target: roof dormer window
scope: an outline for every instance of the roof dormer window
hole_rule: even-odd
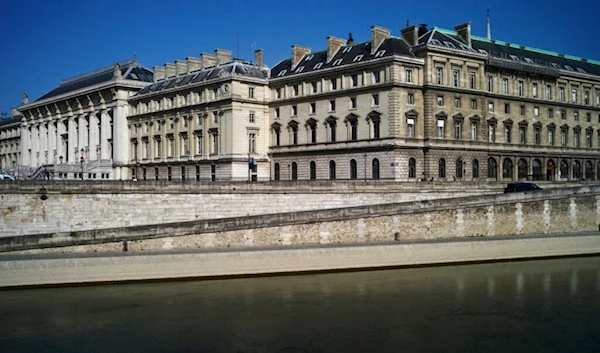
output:
[[[300,73],[304,70],[304,66],[302,66],[298,67],[295,71],[295,73]]]
[[[518,57],[514,55],[510,55],[510,57],[512,60],[519,61],[519,58]]]
[[[362,53],[361,55],[357,55],[353,60],[353,62],[357,62],[362,60],[363,56]]]
[[[565,65],[565,69],[569,71],[574,71],[574,69],[570,66],[569,65]]]
[[[585,70],[581,68],[577,68],[577,71],[581,73],[584,73],[585,75],[586,71]]]
[[[478,50],[481,54],[488,55],[487,51],[483,49],[478,49]]]
[[[304,60],[305,61],[309,61],[313,59],[314,57],[314,55],[312,54],[307,56],[306,56]]]
[[[560,69],[560,66],[556,63],[551,63],[552,67],[557,68],[555,69]]]
[[[523,59],[528,63],[532,64],[535,62],[531,59],[526,57]]]
[[[375,56],[376,58],[379,57],[383,57],[384,53],[385,55],[386,50],[381,50],[377,52]]]
[[[324,63],[320,62],[316,64],[313,69],[314,70],[321,68],[323,64]]]
[[[283,70],[276,76],[280,77],[284,76],[287,72],[287,70]]]
[[[342,53],[346,53],[350,52],[352,48],[351,46],[348,46],[344,48],[342,52]]]
[[[335,60],[332,66],[336,66],[341,64],[343,60],[344,59],[338,59],[336,60]]]
[[[455,45],[453,43],[446,41],[444,41],[444,43],[447,47],[451,48],[456,49]]]
[[[460,45],[459,43],[460,48],[463,50],[467,51],[471,51],[471,48],[466,45],[465,45],[461,43]]]
[[[441,46],[441,42],[439,40],[435,39],[431,39],[430,42],[435,45]]]

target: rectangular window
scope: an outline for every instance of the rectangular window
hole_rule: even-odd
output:
[[[215,111],[213,113],[213,119],[214,123],[218,123],[218,113],[219,112]]]
[[[518,82],[518,94],[519,96],[523,96],[524,92],[523,90],[524,88],[523,86],[524,82],[520,80]]]
[[[539,116],[539,107],[534,107],[534,116],[537,117]]]
[[[578,91],[576,88],[573,88],[572,91],[572,103],[577,103],[577,99]]]
[[[462,131],[462,123],[458,121],[456,121],[455,124],[455,139],[461,139]]]
[[[537,98],[537,91],[538,85],[537,83],[533,83],[532,86],[532,96],[533,98]]]
[[[334,111],[336,110],[336,104],[335,100],[330,100],[329,103],[329,110],[333,112]]]
[[[553,118],[553,109],[548,109],[548,118],[551,119]]]
[[[412,75],[412,71],[411,69],[407,69],[406,72],[406,81],[407,83],[411,83],[413,82]]]
[[[254,87],[249,87],[249,89],[248,94],[249,98],[254,98]]]
[[[373,94],[372,96],[372,100],[373,106],[379,106],[379,95],[377,94]]]
[[[511,126],[509,125],[505,125],[504,130],[505,131],[504,138],[506,143],[511,143]]]
[[[477,108],[477,101],[476,99],[472,99],[471,102],[471,108],[472,110],[476,110]]]
[[[586,146],[587,148],[591,148],[592,146],[592,133],[590,132],[586,132]]]
[[[357,107],[357,98],[355,97],[350,97],[350,109],[356,109]]]
[[[541,143],[541,128],[539,127],[535,127],[534,130],[534,139],[535,145],[540,145]]]
[[[310,103],[310,112],[311,114],[315,114],[316,112],[316,103],[312,102],[314,103]]]
[[[311,85],[312,89],[312,93],[317,93],[317,82],[312,82]]]
[[[489,102],[488,105],[488,112],[489,112],[493,113],[494,111],[494,104],[493,102]]]
[[[255,133],[251,133],[247,136],[249,136],[249,153],[255,153],[256,151],[256,135]]]
[[[574,147],[579,148],[580,146],[580,133],[579,131],[575,131],[574,134]]]
[[[476,89],[476,73],[474,72],[470,72],[469,75],[469,88],[474,89]]]
[[[577,111],[575,112],[574,113],[574,119],[575,121],[579,121],[579,116]]]
[[[456,108],[460,108],[461,106],[461,101],[459,97],[455,97],[454,102],[454,107]]]
[[[584,93],[584,103],[585,105],[589,105],[590,104],[590,100],[589,95],[590,97],[590,92],[589,90],[585,90]]]
[[[296,105],[292,105],[291,108],[292,112],[291,110],[292,116],[297,116],[297,107]]]
[[[505,103],[504,108],[505,114],[510,114],[510,105],[509,103]]]
[[[520,108],[520,114],[521,116],[525,115],[525,111],[526,111],[525,105],[521,105]]]
[[[443,84],[443,68],[441,67],[436,67],[436,84]]]
[[[551,85],[547,85],[546,88],[546,99],[548,100],[552,100],[552,87]]]
[[[374,71],[372,72],[373,76],[373,83],[379,83],[381,82],[380,71]]]
[[[407,137],[410,138],[414,138],[414,119],[407,119]]]
[[[559,100],[560,102],[564,102],[565,100],[565,88],[563,87],[559,87]]]
[[[444,125],[445,121],[440,119],[437,122],[437,137],[440,138],[444,138]]]
[[[331,90],[337,90],[337,79],[333,78],[334,79],[330,79],[330,86]]]
[[[471,140],[476,141],[477,139],[477,122],[473,121],[471,123]]]
[[[554,146],[554,129],[548,129],[548,144],[552,146],[553,144]]]
[[[293,88],[294,96],[298,96],[299,95],[300,87],[299,85],[294,85]]]
[[[591,113],[587,112],[589,113],[586,113],[586,120],[587,122],[591,122]]]
[[[567,140],[567,132],[565,130],[561,130],[561,146],[566,146]]]
[[[455,70],[457,69],[453,70],[453,86],[456,87],[460,87],[460,70]]]
[[[504,94],[508,94],[509,92],[509,87],[508,80],[507,78],[503,78],[503,84],[502,93]]]
[[[409,106],[410,105],[414,105],[414,94],[410,93],[409,92],[407,100]]]
[[[487,76],[487,88],[488,92],[493,92],[493,77],[491,76]]]
[[[251,112],[253,111],[249,112],[249,121],[250,123],[254,123],[255,121],[255,112]]]
[[[491,142],[495,142],[496,129],[496,125],[494,124],[488,124],[488,141]]]
[[[519,138],[520,144],[525,144],[526,142],[526,128],[523,126],[519,126]]]
[[[280,118],[280,108],[275,108],[275,114],[276,118]]]
[[[566,112],[565,110],[561,110],[561,119],[564,120],[566,119]]]
[[[357,87],[358,85],[358,75],[354,74],[355,75],[351,75],[352,87]]]
[[[437,98],[437,106],[439,107],[443,107],[444,105],[444,97],[442,95],[438,95]]]

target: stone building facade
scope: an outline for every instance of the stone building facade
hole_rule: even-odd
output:
[[[262,63],[263,50],[256,50],[256,63],[232,59],[230,51],[217,49],[214,54],[201,53],[201,58],[190,58],[154,68],[154,83],[146,87],[129,99],[130,107],[128,128],[130,141],[129,150],[129,159],[134,177],[141,180],[196,181],[239,180],[268,180],[270,171],[268,151],[269,140],[268,129],[268,104],[269,100],[268,79],[269,70]]]
[[[18,110],[23,114],[20,161],[22,165],[54,172],[63,177],[78,177],[80,168],[86,178],[98,174],[110,179],[169,180],[363,180],[425,181],[600,180],[600,62],[589,60],[472,35],[469,22],[450,30],[422,25],[403,28],[397,37],[388,29],[372,25],[370,40],[356,44],[350,34],[348,40],[328,36],[325,50],[316,50],[293,44],[291,55],[269,70],[262,62],[262,51],[256,51],[255,63],[232,59],[230,51],[222,50],[154,68],[154,72],[141,68],[144,78],[125,77],[131,62],[111,77],[112,67],[69,80],[33,103],[25,102]],[[98,82],[86,83],[98,75],[106,78]]]
[[[18,177],[18,168],[17,168],[19,161],[20,132],[21,116],[17,110],[13,108],[10,117],[4,117],[0,119],[0,171],[5,172],[15,177]]]

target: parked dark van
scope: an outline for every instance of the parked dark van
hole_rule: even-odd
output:
[[[509,183],[504,190],[504,193],[517,192],[533,191],[538,190],[542,190],[542,188],[533,183],[525,182],[518,182],[516,183]]]

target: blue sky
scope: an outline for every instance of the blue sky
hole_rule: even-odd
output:
[[[253,60],[253,45],[265,50],[265,63],[271,67],[291,54],[291,44],[299,44],[319,51],[326,47],[326,36],[346,37],[351,31],[356,42],[369,40],[370,26],[376,24],[390,29],[397,37],[408,20],[413,24],[421,23],[451,29],[456,25],[471,21],[473,34],[485,36],[486,7],[490,7],[492,23],[492,38],[509,42],[592,59],[600,60],[600,27],[597,23],[600,6],[599,0],[572,0],[568,2],[553,0],[431,0],[427,1],[377,0],[315,0],[297,1],[275,0],[221,0],[217,1],[197,0],[146,0],[142,1],[116,0],[89,1],[61,0],[1,0],[0,5],[0,42],[2,46],[0,64],[0,113],[20,104],[23,92],[27,92],[31,101],[36,99],[59,84],[61,80],[129,58],[136,54],[139,62],[149,68],[189,56],[199,56],[200,52],[213,52],[215,48],[229,49],[244,59]]]

